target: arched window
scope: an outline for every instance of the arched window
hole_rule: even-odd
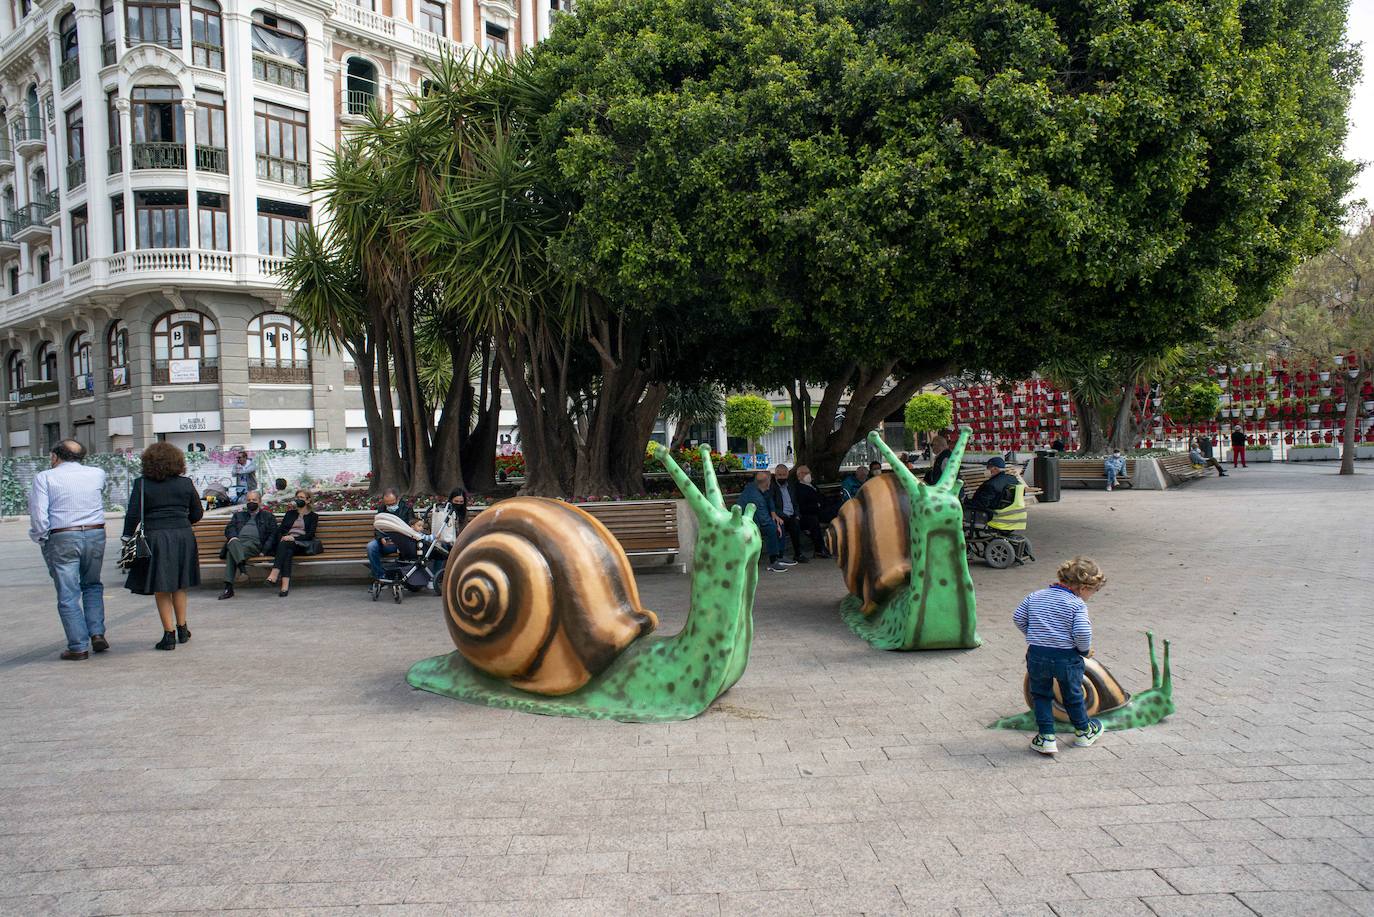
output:
[[[221,6],[214,0],[191,0],[191,18],[193,63],[200,66],[223,71],[223,36]]]
[[[199,312],[183,311],[165,314],[153,326],[153,367],[154,383],[172,382],[171,361],[198,361],[200,369],[196,381],[218,381],[218,332],[213,320]]]
[[[107,336],[107,355],[110,367],[110,389],[120,389],[127,388],[129,384],[129,349],[127,328],[122,321],[115,321],[110,326]]]
[[[26,93],[25,105],[30,133],[30,139],[41,139],[41,111],[36,84],[31,84]]]
[[[18,350],[11,352],[7,360],[8,393],[12,396],[27,386],[27,368],[26,361],[22,353]]]
[[[31,179],[32,189],[32,203],[41,204],[45,203],[48,187],[45,168],[41,166],[37,166],[32,171]]]
[[[376,104],[377,96],[377,69],[372,63],[362,58],[352,57],[347,60],[347,78],[346,89],[347,113],[353,115],[365,115],[370,107]]]
[[[53,343],[46,341],[40,344],[36,352],[36,362],[39,374],[38,381],[48,382],[55,381],[58,377],[58,355],[57,350]]]
[[[60,68],[61,82],[64,89],[75,84],[80,74],[78,58],[79,51],[76,21],[73,9],[69,10],[60,18],[58,27],[61,64]]]
[[[293,317],[280,313],[267,313],[253,318],[249,323],[247,332],[250,382],[310,382],[308,343],[298,321]]]
[[[304,28],[298,23],[263,10],[253,12],[252,39],[254,78],[303,92],[307,90],[306,72],[307,54]]]
[[[69,362],[71,367],[72,381],[71,394],[75,396],[94,393],[94,383],[91,371],[92,367],[90,335],[83,331],[72,336],[69,343]]]

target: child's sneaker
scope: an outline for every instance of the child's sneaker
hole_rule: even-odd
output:
[[[1088,729],[1084,731],[1076,731],[1074,743],[1075,747],[1089,747],[1103,734],[1104,729],[1099,720],[1090,720]]]
[[[1032,749],[1042,754],[1049,755],[1057,754],[1057,740],[1055,736],[1051,735],[1048,736],[1037,734],[1032,740],[1030,744]]]

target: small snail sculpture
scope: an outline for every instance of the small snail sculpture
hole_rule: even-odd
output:
[[[417,688],[490,706],[543,714],[647,722],[684,720],[696,716],[739,680],[746,667],[752,638],[752,610],[761,540],[757,526],[736,508],[725,509],[707,446],[702,448],[705,493],[698,489],[660,444],[653,450],[678,485],[698,523],[689,614],[682,631],[670,637],[652,635],[658,617],[641,606],[635,578],[623,548],[600,522],[578,507],[548,498],[519,497],[503,501],[479,515],[458,538],[448,560],[444,584],[445,622],[457,651],[417,662],[408,672],[408,683]]]
[[[1094,658],[1086,659],[1083,686],[1088,715],[1099,720],[1107,731],[1152,726],[1176,711],[1172,695],[1172,678],[1170,666],[1170,642],[1164,639],[1163,666],[1162,674],[1156,657],[1153,632],[1147,632],[1152,682],[1152,687],[1133,696],[1123,690],[1104,665]],[[1037,727],[1033,713],[1029,711],[997,720],[989,728],[1035,731]],[[1056,684],[1055,718],[1057,722],[1070,723],[1062,704],[1062,698]],[[1028,675],[1023,684],[1023,694],[1027,708],[1032,705]]]
[[[894,650],[972,648],[982,644],[976,632],[976,614],[973,584],[968,571],[958,470],[972,430],[964,428],[937,483],[929,486],[915,476],[874,432],[868,438],[892,466],[892,473],[871,478],[842,508],[828,531],[829,544],[843,573],[849,594],[840,605],[843,619],[854,632],[878,648]]]

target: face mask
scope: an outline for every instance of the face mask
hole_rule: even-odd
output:
[[[395,511],[397,504],[393,503],[384,503],[383,506],[384,510],[388,512]]]
[[[245,505],[246,510],[251,514],[258,510],[259,504],[255,502],[247,502]]]
[[[297,508],[305,508],[307,501],[299,498],[294,501]]]
[[[802,483],[808,485],[812,482],[812,475],[805,475],[800,478]]]

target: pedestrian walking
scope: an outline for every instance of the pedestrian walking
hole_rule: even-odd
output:
[[[66,636],[67,649],[60,654],[62,660],[77,661],[88,659],[90,650],[99,653],[107,650],[101,573],[106,539],[103,492],[107,476],[103,470],[81,464],[87,452],[78,441],[67,439],[52,447],[50,468],[36,474],[29,498],[30,537],[39,547],[56,589],[59,616]]]
[[[1240,467],[1248,467],[1246,460],[1246,453],[1247,437],[1243,430],[1238,427],[1231,432],[1232,456],[1233,469],[1239,464]]]
[[[201,501],[193,483],[185,476],[186,468],[184,453],[171,443],[156,442],[142,452],[142,476],[134,482],[125,518],[123,536],[126,540],[134,537],[136,529],[141,525],[151,555],[138,561],[129,569],[125,586],[133,594],[154,596],[163,631],[163,639],[153,647],[159,650],[175,650],[178,644],[189,642],[191,635],[187,621],[187,590],[200,584],[198,549],[192,526],[204,516]]]

